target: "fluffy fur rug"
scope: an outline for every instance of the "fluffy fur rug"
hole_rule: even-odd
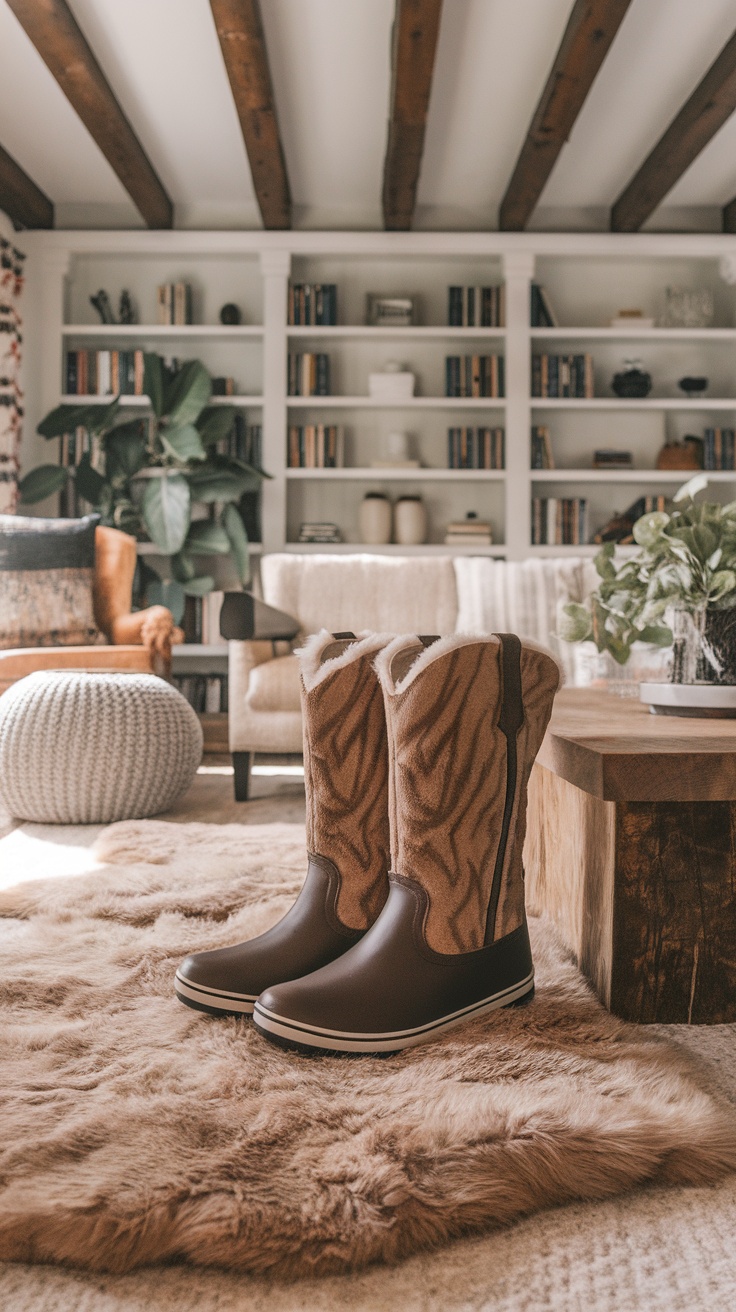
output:
[[[607,1197],[643,1181],[709,1183],[736,1166],[734,1114],[718,1104],[696,1067],[673,1046],[605,1014],[541,922],[532,924],[538,995],[528,1008],[500,1012],[391,1059],[303,1059],[266,1044],[246,1021],[212,1019],[183,1008],[172,996],[173,971],[180,958],[194,949],[223,945],[259,932],[286,911],[304,872],[303,830],[296,826],[216,826],[143,821],[112,825],[98,841],[106,869],[79,877],[29,883],[0,895],[0,1031],[3,1049],[0,1157],[0,1259],[65,1263],[100,1271],[127,1272],[138,1265],[173,1260],[294,1276],[387,1261],[567,1200]]]

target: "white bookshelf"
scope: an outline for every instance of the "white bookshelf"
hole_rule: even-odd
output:
[[[509,558],[595,551],[595,547],[530,547],[532,496],[587,496],[591,531],[646,493],[669,493],[690,476],[688,472],[655,470],[656,455],[665,440],[701,433],[708,424],[736,426],[736,287],[719,276],[721,260],[736,274],[736,236],[716,234],[628,234],[301,232],[38,232],[23,233],[28,269],[24,351],[27,406],[24,468],[48,459],[48,446],[33,433],[43,415],[60,402],[109,404],[109,398],[68,396],[60,393],[64,351],[75,346],[147,345],[167,355],[199,356],[214,376],[232,375],[239,394],[212,399],[256,411],[263,428],[263,465],[273,476],[263,487],[263,550],[505,555]],[[431,531],[426,547],[367,548],[359,541],[358,508],[369,490],[420,493],[427,506]],[[195,324],[183,326],[97,324],[88,297],[104,286],[114,305],[122,288],[128,288],[143,319],[155,317],[156,284],[181,279],[193,283]],[[588,400],[531,397],[531,355],[590,351],[595,365],[595,397]],[[714,326],[702,329],[610,327],[607,321],[622,309],[636,307],[657,323],[664,309],[666,286],[711,287],[715,301]],[[445,354],[501,353],[505,356],[506,398],[446,398],[443,393]],[[337,470],[287,468],[287,426],[325,422],[344,425],[346,466]],[[506,470],[446,470],[448,426],[504,426]],[[503,328],[459,328],[446,326],[449,284],[505,286],[506,322]],[[337,283],[339,324],[327,328],[286,324],[289,280]],[[325,350],[330,356],[333,396],[287,396],[287,355],[300,350]],[[417,394],[401,405],[368,397],[368,375],[393,359],[413,370]],[[387,329],[364,323],[368,293],[414,296],[419,323]],[[444,523],[472,511],[494,523],[494,546],[444,547]],[[629,357],[638,357],[653,377],[652,393],[644,399],[615,398],[609,381]],[[372,461],[385,457],[389,432],[404,429],[421,468],[372,468]],[[299,520],[317,518],[339,523],[345,542],[311,547],[297,543]],[[535,423],[548,426],[557,468],[543,471],[530,468],[530,431]],[[530,328],[530,282],[543,284],[561,326]],[[595,448],[630,449],[635,467],[618,470],[591,469]],[[679,394],[677,380],[687,374],[708,376],[709,390],[699,398]],[[736,472],[709,473],[714,498],[732,496]],[[240,306],[243,322],[233,327],[219,323],[219,308],[230,300]],[[124,396],[122,405],[145,409],[148,398]]]

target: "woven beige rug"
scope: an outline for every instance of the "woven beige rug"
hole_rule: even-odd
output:
[[[607,1197],[641,1182],[708,1184],[736,1166],[733,1120],[683,1053],[645,1030],[625,1027],[602,1011],[543,924],[533,923],[538,995],[530,1007],[493,1014],[428,1045],[386,1060],[303,1059],[266,1044],[245,1021],[211,1019],[183,1008],[172,995],[173,968],[190,950],[222,945],[261,931],[284,912],[299,887],[304,869],[303,830],[296,826],[215,826],[144,821],[110,826],[97,844],[104,870],[18,886],[0,896],[4,952],[0,978],[0,1028],[3,1050],[0,1122],[0,1259],[59,1263],[115,1272],[172,1260],[292,1276],[348,1269],[404,1256],[562,1202]]]

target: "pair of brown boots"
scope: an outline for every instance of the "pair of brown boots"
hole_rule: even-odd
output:
[[[310,639],[300,654],[309,866],[305,883],[292,909],[272,930],[244,944],[188,957],[176,973],[175,989],[182,1002],[215,1015],[253,1015],[255,1025],[267,1039],[305,1052],[387,1053],[425,1042],[449,1027],[496,1008],[531,999],[534,975],[525,915],[522,859],[528,778],[549,719],[561,675],[553,657],[512,635],[441,638],[332,635],[323,632]]]

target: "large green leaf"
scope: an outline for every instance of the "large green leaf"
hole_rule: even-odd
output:
[[[161,417],[164,412],[164,388],[163,363],[160,357],[154,353],[144,353],[144,390],[150,400],[153,411],[157,418]]]
[[[193,563],[184,549],[171,557],[171,569],[174,576],[179,582],[184,583],[194,578],[196,574],[196,570]]]
[[[189,528],[191,499],[189,484],[182,474],[168,474],[164,472],[161,476],[149,479],[142,500],[142,514],[146,528],[153,542],[166,554],[173,555],[182,549]]]
[[[231,550],[241,583],[246,584],[250,576],[250,566],[247,534],[240,513],[234,504],[228,503],[224,508],[222,518],[223,526],[229,540]]]
[[[145,433],[141,431],[140,421],[133,421],[114,429],[105,437],[106,475],[111,482],[126,482],[143,468],[147,462],[147,439]]]
[[[77,492],[88,502],[94,506],[98,505],[106,485],[106,481],[100,473],[92,467],[89,452],[85,452],[76,468],[75,481]]]
[[[203,445],[197,428],[192,423],[171,427],[161,427],[159,435],[165,448],[178,459],[185,463],[191,460],[204,460],[206,456],[206,451]]]
[[[228,535],[222,525],[209,520],[192,522],[186,541],[186,549],[188,553],[197,555],[228,554],[230,550],[230,541]]]
[[[212,445],[229,437],[233,427],[236,413],[236,407],[225,405],[223,406],[206,406],[199,416],[197,425],[202,441],[206,445]]]
[[[209,400],[211,392],[211,381],[210,376],[204,365],[199,360],[192,360],[185,363],[165,390],[165,412],[173,425],[180,426],[195,423]]]
[[[112,402],[106,407],[90,407],[92,414],[86,426],[91,434],[100,434],[105,432],[112,426],[120,408],[120,397],[116,396]]]
[[[43,465],[32,470],[20,480],[19,487],[21,502],[26,505],[34,504],[58,492],[66,485],[69,472],[67,468],[57,465]]]
[[[193,499],[206,503],[239,501],[245,491],[253,490],[249,476],[227,470],[210,469],[206,470],[194,470],[189,477]]]
[[[99,414],[100,407],[62,404],[50,411],[37,427],[37,432],[48,439],[72,432],[79,426],[89,428]]]
[[[185,603],[185,592],[180,582],[173,580],[156,580],[148,583],[146,589],[146,599],[149,605],[163,605],[171,611],[175,623],[180,624],[183,618]]]
[[[189,580],[182,585],[186,595],[197,596],[203,596],[214,590],[215,585],[215,581],[213,577],[209,576],[201,576]]]

